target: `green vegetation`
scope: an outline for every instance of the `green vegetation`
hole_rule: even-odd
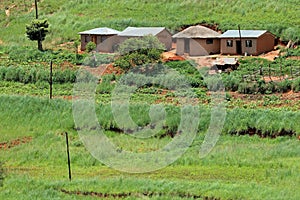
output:
[[[0,187],[3,187],[4,175],[4,170],[2,165],[4,164],[1,162],[0,163]]]
[[[114,65],[119,67],[125,71],[136,66],[141,66],[146,64],[155,63],[159,62],[161,53],[164,51],[164,47],[162,43],[159,41],[157,37],[150,35],[149,35],[142,38],[131,38],[126,40],[119,46],[118,50],[120,57],[119,57],[115,60]]]
[[[33,41],[37,41],[38,43],[38,49],[41,51],[43,51],[42,41],[44,41],[46,36],[49,31],[48,28],[49,28],[49,24],[47,20],[41,20],[35,19],[34,21],[33,19],[29,25],[26,25],[26,33],[28,38]]]
[[[96,48],[96,44],[93,42],[91,41],[87,43],[86,48],[87,52],[91,52],[95,50]]]
[[[215,26],[218,30],[237,29],[238,24],[243,29],[266,29],[292,44],[296,44],[300,34],[298,12],[299,2],[295,0],[279,1],[266,0],[210,1],[135,1],[96,0],[58,1],[50,0],[38,2],[40,18],[48,20],[51,25],[43,44],[45,51],[38,51],[24,34],[25,30],[24,24],[30,23],[35,16],[33,1],[9,0],[0,4],[0,9],[7,11],[0,13],[1,36],[0,40],[0,199],[94,199],[98,197],[109,199],[123,198],[128,199],[232,199],[300,199],[300,152],[299,140],[300,134],[300,102],[296,92],[300,91],[299,48],[281,50],[281,55],[273,62],[255,58],[242,58],[238,69],[221,75],[223,82],[208,73],[208,68],[197,69],[196,64],[190,61],[166,62],[163,69],[160,57],[162,47],[154,37],[147,37],[143,40],[137,39],[129,40],[119,47],[120,56],[78,52],[79,38],[77,32],[98,27],[108,27],[122,30],[129,26],[165,26],[174,33],[189,25],[204,23]],[[96,116],[105,134],[120,151],[130,151],[136,153],[144,153],[159,150],[181,133],[181,105],[189,97],[193,105],[198,106],[200,118],[196,138],[183,156],[166,168],[151,173],[133,174],[118,172],[106,166],[94,158],[85,147],[76,131],[86,128],[75,124],[72,113],[72,101],[73,87],[78,69],[84,68],[98,76],[103,67],[113,61],[125,71],[132,69],[125,77],[116,72],[99,77],[94,97]],[[216,123],[211,118],[214,91],[222,87],[223,83],[227,91],[224,95],[224,103],[227,109],[225,121],[219,140],[211,152],[204,158],[199,158],[199,151],[204,140],[210,123]],[[112,109],[112,95],[120,96],[125,91],[131,91],[129,111],[130,117],[138,126],[133,128],[130,124],[118,124]],[[158,105],[165,109],[165,120],[157,134],[147,139],[132,137],[131,133],[143,127],[157,128],[153,119],[153,104]],[[65,140],[65,132],[69,133],[73,181],[68,181]],[[49,61],[53,62],[53,99],[49,101]],[[176,91],[176,87],[189,86],[190,91],[184,90]],[[86,73],[87,77],[91,77],[91,73]],[[294,96],[287,98],[287,93]],[[91,45],[90,50],[95,48]],[[93,129],[98,127],[87,127]]]
[[[283,93],[292,90],[298,93],[299,89],[300,65],[300,61],[298,60],[287,59],[285,55],[284,57],[280,57],[273,62],[258,58],[256,59],[251,58],[249,59],[245,58],[240,60],[240,65],[237,70],[230,72],[230,74],[223,74],[223,79],[226,90],[235,91],[246,94],[254,94],[258,93],[263,94],[271,94],[277,92]]]
[[[218,28],[224,31],[231,29],[237,29],[238,24],[244,29],[259,29],[268,30],[285,40],[295,39],[299,35],[300,31],[299,27],[300,21],[298,10],[299,4],[297,0],[276,1],[270,0],[264,1],[260,0],[246,1],[248,0],[229,1],[225,0],[219,1],[168,1],[164,0],[160,1],[156,0],[152,1],[137,1],[133,0],[121,2],[115,0],[93,1],[95,0],[61,1],[49,0],[39,2],[39,16],[43,19],[47,19],[51,25],[51,31],[45,41],[46,48],[70,41],[74,41],[78,40],[78,32],[98,27],[110,27],[118,30],[122,30],[129,26],[164,26],[168,28],[173,32],[180,29],[182,26],[204,22],[210,24],[219,24]],[[10,0],[0,4],[0,9],[3,10],[8,6],[10,11],[10,16],[5,15],[5,11],[0,14],[0,26],[2,27],[0,39],[5,44],[18,44],[31,45],[24,36],[24,24],[28,24],[36,16],[31,1],[15,0]]]
[[[8,141],[26,136],[32,136],[32,141],[7,149],[0,149],[0,155],[8,173],[5,178],[3,186],[0,190],[0,198],[11,199],[23,199],[41,198],[48,199],[59,198],[63,199],[76,198],[93,198],[74,194],[66,194],[61,191],[80,192],[93,192],[112,195],[117,194],[129,194],[125,199],[139,198],[143,193],[152,199],[170,198],[181,199],[192,199],[188,196],[211,197],[225,199],[298,199],[300,194],[295,188],[300,185],[299,168],[299,142],[293,137],[282,137],[262,139],[258,137],[222,135],[215,148],[207,157],[200,159],[198,153],[204,137],[204,133],[200,132],[189,150],[177,161],[167,168],[152,173],[142,174],[131,174],[121,173],[104,166],[89,154],[73,129],[73,122],[71,114],[71,103],[63,100],[51,100],[28,97],[14,97],[0,96],[1,141]],[[170,141],[169,137],[158,138],[154,137],[143,140],[126,135],[107,131],[106,135],[119,147],[125,150],[136,152],[146,152],[156,150]],[[63,132],[70,132],[70,145],[73,179],[72,183],[68,181],[65,148],[65,140]],[[252,114],[242,112],[247,119],[239,115],[242,123],[248,122],[250,117],[257,118]],[[271,120],[266,122],[262,119],[256,122],[266,127]],[[294,118],[287,113],[287,118],[298,121],[300,117]],[[99,108],[97,113],[104,112],[103,108]],[[268,118],[276,113],[270,111]],[[7,119],[8,113],[14,120]],[[279,117],[284,113],[278,111]],[[226,123],[239,123],[235,117],[235,122]],[[263,114],[258,112],[257,116]]]

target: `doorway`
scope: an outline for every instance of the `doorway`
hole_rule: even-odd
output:
[[[185,40],[184,38],[184,53],[190,53],[190,39],[186,38]]]
[[[237,41],[236,42],[236,50],[237,54],[242,54],[242,52],[241,41],[239,40]]]

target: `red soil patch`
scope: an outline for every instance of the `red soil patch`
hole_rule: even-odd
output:
[[[257,57],[263,58],[268,60],[273,61],[279,56],[280,52],[280,50],[274,50],[276,51],[272,51],[265,54],[263,54]]]
[[[85,69],[91,73],[92,74],[96,76],[100,76],[98,77],[109,74],[113,74],[118,75],[123,74],[123,70],[122,69],[118,67],[114,67],[113,64],[104,64],[102,65],[101,65],[97,67],[93,68],[89,67],[84,67],[84,69]]]
[[[24,138],[20,138],[6,142],[4,142],[0,143],[0,149],[5,149],[3,150],[9,149],[22,144],[29,143],[32,139],[32,137],[22,137]]]
[[[286,75],[281,77],[275,76],[270,76],[272,77],[267,76],[263,77],[263,80],[266,82],[273,82],[271,81],[276,82],[278,82],[283,81],[283,80],[288,78],[288,76]]]
[[[107,65],[104,72],[103,71],[103,75],[109,74],[113,74],[118,75],[123,74],[123,70],[122,69],[118,67],[114,67],[113,64],[108,64],[110,65]]]
[[[186,59],[182,57],[175,54],[176,53],[169,52],[166,52],[162,53],[163,60],[164,62],[175,61],[182,61]]]
[[[296,60],[300,60],[300,56],[290,56],[292,57],[288,57],[287,59]]]

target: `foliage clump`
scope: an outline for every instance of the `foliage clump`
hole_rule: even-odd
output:
[[[2,164],[0,161],[0,187],[4,186],[3,185],[4,176],[3,173],[4,175],[4,170],[2,166]]]
[[[133,67],[146,64],[159,62],[161,57],[160,56],[162,52],[163,52],[165,48],[164,46],[155,36],[151,35],[147,35],[142,38],[132,38],[128,39],[122,43],[119,47],[118,51],[120,55],[115,61],[114,66],[118,66],[124,70],[128,70]]]
[[[38,43],[38,49],[43,52],[42,41],[44,41],[46,36],[49,31],[49,24],[47,20],[42,20],[34,19],[36,20],[32,20],[30,24],[26,25],[26,34],[29,39],[33,41],[37,41]]]
[[[91,41],[87,43],[86,48],[87,52],[91,52],[96,49],[96,44],[93,42]]]

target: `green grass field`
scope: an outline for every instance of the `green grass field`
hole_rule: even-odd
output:
[[[186,153],[174,163],[163,169],[151,173],[137,174],[131,174],[119,172],[107,167],[91,156],[81,141],[74,128],[73,118],[71,114],[71,102],[59,99],[50,101],[46,98],[13,96],[1,96],[0,133],[0,142],[9,142],[18,138],[29,137],[33,138],[27,143],[14,146],[8,149],[0,148],[1,161],[4,167],[4,184],[1,188],[0,199],[75,199],[95,198],[95,195],[106,195],[113,200],[118,194],[126,199],[146,198],[157,199],[191,199],[195,198],[204,199],[292,199],[298,199],[300,195],[296,188],[300,185],[299,168],[300,151],[298,139],[294,136],[277,137],[276,139],[267,138],[263,139],[257,136],[233,136],[223,133],[213,151],[205,158],[199,158],[199,152],[205,133],[199,132],[196,138]],[[170,137],[144,139],[136,139],[130,136],[106,130],[107,137],[120,148],[134,152],[146,152],[156,150],[171,141]],[[70,133],[70,147],[73,178],[72,182],[68,182],[68,177],[65,138],[64,131]],[[91,192],[94,196],[86,196],[82,194]]]
[[[60,1],[49,0],[39,2],[39,12],[40,18],[46,18],[49,20],[51,33],[47,38],[45,44],[48,49],[58,44],[79,39],[77,33],[84,30],[105,26],[121,30],[129,26],[164,26],[169,28],[173,32],[180,29],[183,26],[205,22],[211,24],[218,24],[220,30],[237,29],[238,24],[243,29],[265,29],[270,31],[285,40],[296,39],[299,35],[300,31],[299,26],[299,1],[295,0],[278,1],[270,0],[263,1],[259,0],[255,0],[249,1],[245,0],[233,1],[224,0],[220,1],[213,1],[209,0],[203,1],[192,0],[186,1],[140,1],[132,0],[123,2],[112,0],[84,0],[68,1],[64,0]],[[0,9],[4,11],[6,7],[10,8],[10,15],[9,17],[2,11],[0,15],[0,26],[2,27],[0,40],[2,44],[19,45],[37,45],[27,40],[25,36],[25,24],[27,24],[35,17],[33,2],[29,1],[13,0],[1,1]]]
[[[179,159],[162,169],[148,173],[129,173],[121,172],[107,166],[92,156],[84,144],[76,130],[98,129],[92,126],[82,127],[74,122],[72,99],[76,71],[80,65],[88,63],[88,54],[75,55],[75,48],[72,42],[79,40],[78,32],[89,29],[105,26],[120,30],[130,26],[164,26],[174,33],[189,25],[204,23],[217,26],[219,30],[237,29],[238,25],[243,29],[267,29],[285,41],[298,41],[300,33],[299,0],[276,1],[272,0],[230,1],[201,0],[173,1],[166,0],[138,1],[94,0],[58,1],[50,0],[38,2],[40,19],[49,19],[50,32],[43,44],[47,51],[41,52],[35,50],[37,44],[28,40],[25,35],[25,27],[35,16],[34,1],[10,0],[0,0],[0,100],[0,199],[131,199],[159,199],[250,200],[279,200],[283,199],[296,200],[300,199],[300,110],[299,91],[300,85],[298,60],[289,59],[299,56],[299,48],[284,50],[286,54],[276,61],[264,64],[266,70],[270,64],[274,71],[275,76],[283,72],[288,76],[293,69],[294,79],[280,84],[252,84],[253,78],[243,80],[243,76],[259,69],[256,59],[242,60],[242,68],[230,74],[224,74],[223,79],[226,89],[232,91],[225,94],[224,105],[226,109],[226,116],[220,137],[212,151],[204,158],[199,157],[199,153],[211,120],[212,96],[208,94],[207,84],[189,62],[171,62],[167,65],[186,77],[192,87],[194,104],[199,106],[200,117],[195,138],[187,150]],[[146,153],[158,150],[171,142],[174,136],[182,134],[180,130],[186,124],[180,125],[181,118],[180,105],[181,95],[186,95],[183,91],[176,96],[174,91],[162,87],[152,86],[138,88],[130,98],[129,112],[132,119],[140,127],[153,125],[149,113],[151,109],[150,105],[163,105],[166,110],[166,119],[157,135],[146,139],[136,138],[124,132],[135,131],[122,124],[118,124],[111,107],[112,93],[122,76],[110,74],[102,78],[95,91],[96,116],[107,137],[122,152]],[[69,138],[72,174],[72,181],[68,181],[68,173],[65,132],[69,132]],[[54,80],[53,91],[54,99],[49,100],[49,63],[52,59],[54,63]],[[105,63],[110,63],[112,59],[111,55],[100,54],[99,59]],[[175,85],[176,78],[161,83]],[[145,77],[137,75],[135,81],[142,81]],[[242,80],[248,83],[240,87]],[[205,81],[215,82],[213,78]],[[264,92],[258,91],[263,86]],[[135,164],[131,159],[127,162]]]

